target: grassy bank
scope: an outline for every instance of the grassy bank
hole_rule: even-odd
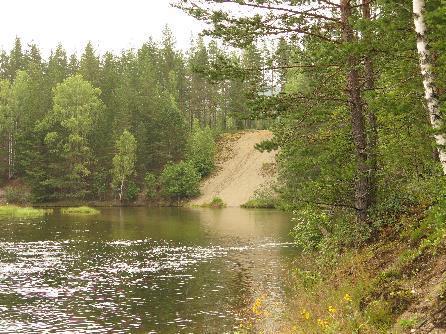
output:
[[[281,333],[291,334],[326,333],[359,333],[366,334],[389,333],[394,334],[436,332],[431,329],[446,330],[446,201],[429,206],[419,206],[398,217],[394,224],[379,229],[379,233],[358,247],[336,248],[337,241],[331,240],[316,252],[304,251],[295,260],[296,265],[289,275],[293,284],[290,293],[294,297],[283,317],[283,325]],[[252,306],[254,322],[237,333],[254,333],[278,315],[261,311],[260,302],[256,300]]]

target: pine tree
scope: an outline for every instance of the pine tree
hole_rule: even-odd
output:
[[[79,64],[79,72],[85,80],[89,81],[93,86],[98,87],[100,83],[100,62],[98,57],[96,56],[95,51],[91,42],[88,42],[81,57]]]

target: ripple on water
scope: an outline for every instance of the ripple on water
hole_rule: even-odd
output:
[[[290,245],[271,242],[233,247],[180,245],[172,242],[144,239],[144,240],[96,242],[78,240],[23,242],[0,242],[0,328],[6,332],[27,333],[46,331],[86,333],[124,333],[144,328],[145,332],[159,333],[161,329],[173,328],[179,332],[203,329],[219,319],[220,326],[231,329],[236,315],[231,305],[243,304],[249,295],[240,297],[241,301],[236,301],[244,286],[251,284],[257,279],[250,267],[256,267],[260,274],[267,269],[275,276],[275,269],[264,265],[271,251],[278,251]],[[271,277],[265,284],[274,289],[276,277]],[[250,259],[249,254],[259,253],[265,258],[259,262],[257,255]]]

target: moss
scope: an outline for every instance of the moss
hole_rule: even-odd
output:
[[[100,213],[100,211],[94,208],[89,207],[85,206],[80,206],[82,207],[70,207],[61,209],[61,214],[66,215],[95,215]]]
[[[21,207],[13,205],[3,205],[5,206],[0,206],[0,216],[7,216],[21,218],[32,218],[41,217],[45,215],[53,212],[53,210],[51,209],[41,209],[29,207]]]

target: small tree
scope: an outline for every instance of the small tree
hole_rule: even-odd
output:
[[[54,193],[59,196],[65,193],[67,197],[84,198],[91,190],[89,178],[92,172],[92,167],[94,160],[94,153],[90,145],[97,121],[104,108],[103,104],[99,97],[101,93],[100,89],[94,87],[79,75],[75,75],[58,84],[54,90],[53,107],[38,125],[38,130],[45,133],[44,141],[51,155],[49,159],[53,162],[48,166],[48,176],[41,184],[52,189]]]
[[[161,175],[160,179],[164,194],[170,198],[176,198],[178,201],[182,198],[189,198],[198,195],[200,191],[199,190],[200,175],[190,162],[182,161],[176,164],[168,164],[164,169]]]
[[[113,159],[113,185],[119,187],[119,198],[121,202],[123,199],[124,185],[128,178],[135,173],[136,152],[137,142],[133,135],[128,131],[124,130],[122,134],[116,142],[115,149],[116,147],[116,153]]]
[[[191,162],[202,177],[209,175],[215,167],[214,155],[215,157],[215,142],[214,137],[212,131],[209,127],[202,128],[196,123],[192,134],[189,139],[187,147],[187,158]]]

